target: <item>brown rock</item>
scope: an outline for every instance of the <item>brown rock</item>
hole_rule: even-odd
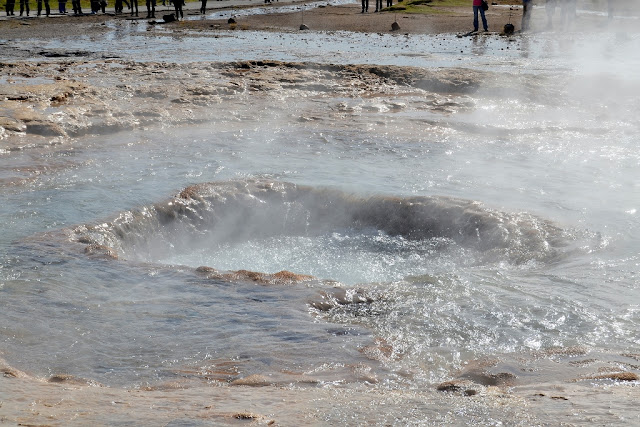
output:
[[[460,377],[462,378],[469,379],[475,383],[480,384],[486,386],[497,386],[512,385],[517,377],[511,373],[503,372],[495,374],[480,372],[467,372]]]
[[[2,365],[4,366],[0,366],[0,371],[5,377],[16,378],[24,378],[28,375],[23,372],[6,365]],[[1,359],[0,363],[2,363]]]
[[[58,125],[54,123],[42,121],[29,121],[26,126],[26,133],[43,136],[61,136],[65,134],[62,128]]]
[[[246,386],[259,387],[266,386],[270,384],[270,382],[268,378],[262,375],[254,374],[249,376],[235,380],[230,383],[233,386]]]
[[[394,355],[394,350],[391,344],[382,338],[376,338],[374,345],[365,346],[359,349],[360,352],[370,359],[374,360],[383,361],[391,359]]]
[[[231,281],[248,281],[263,285],[287,285],[315,279],[313,276],[298,274],[287,271],[284,270],[274,274],[270,274],[246,270],[239,270],[225,273],[221,273],[214,269],[209,270],[205,270],[205,268],[201,267],[200,273],[207,273],[209,279],[219,279]]]
[[[0,117],[0,127],[1,127],[9,131],[16,132],[22,132],[26,131],[26,125],[15,119],[8,117]]]
[[[312,280],[315,278],[309,275],[298,274],[288,271],[284,270],[279,272],[272,275],[272,277],[276,282],[281,283],[295,283]]]
[[[435,388],[439,391],[446,392],[458,392],[462,391],[463,387],[456,381],[448,381],[440,384]]]
[[[109,247],[104,245],[96,244],[90,244],[85,248],[84,253],[90,256],[99,258],[118,259],[118,255],[116,251]]]
[[[233,415],[233,418],[244,420],[251,420],[256,419],[261,417],[250,413],[237,413]]]
[[[608,379],[618,381],[637,381],[640,379],[638,375],[634,373],[628,372],[619,372],[615,373],[610,373],[598,375],[590,376],[585,379]]]
[[[198,266],[195,271],[198,273],[205,274],[213,274],[218,273],[218,270],[215,269],[211,267],[205,266]]]

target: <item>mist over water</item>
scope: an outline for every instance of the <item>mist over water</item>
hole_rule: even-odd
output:
[[[326,388],[365,384],[379,391],[431,389],[477,359],[496,358],[522,380],[549,382],[559,374],[551,368],[520,371],[515,360],[550,349],[580,347],[588,354],[636,354],[640,352],[638,274],[640,259],[639,181],[640,83],[635,71],[640,63],[637,34],[610,33],[596,35],[543,33],[515,39],[448,39],[421,57],[393,56],[395,37],[383,37],[391,47],[380,51],[379,62],[450,69],[462,80],[467,70],[494,73],[465,93],[377,91],[367,96],[290,97],[252,93],[212,107],[211,116],[198,123],[177,127],[159,126],[74,141],[73,148],[50,146],[2,153],[0,217],[4,226],[0,249],[0,356],[13,365],[41,377],[63,373],[115,387],[135,388],[209,374],[208,383],[222,384],[257,373],[288,382],[292,372],[306,374]],[[225,273],[243,270],[272,274],[285,270],[315,278],[300,283],[277,285],[203,274],[195,269],[203,265]],[[327,61],[345,41],[342,34],[321,34],[305,60]],[[88,255],[84,249],[95,243],[112,249],[119,259]],[[252,54],[291,59],[263,41]],[[32,180],[20,181],[29,169],[45,171]],[[370,57],[366,44],[351,58]],[[238,36],[261,40],[263,35],[247,33]],[[199,41],[185,38],[184,45],[196,46]],[[344,419],[338,407],[331,419]],[[425,53],[424,44],[410,47]],[[398,406],[410,405],[406,395]],[[459,54],[461,46],[474,54]],[[346,43],[360,40],[352,34]]]

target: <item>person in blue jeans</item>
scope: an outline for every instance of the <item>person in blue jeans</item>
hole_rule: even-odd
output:
[[[473,5],[474,21],[473,23],[474,27],[474,31],[478,31],[479,28],[478,13],[480,13],[483,25],[484,31],[487,32],[488,30],[488,24],[485,16],[485,12],[482,6],[482,0],[473,0]]]

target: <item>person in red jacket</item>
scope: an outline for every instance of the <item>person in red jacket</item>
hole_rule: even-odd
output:
[[[474,31],[478,31],[479,28],[478,13],[480,13],[483,25],[484,31],[487,32],[488,30],[488,24],[485,16],[485,12],[482,6],[482,0],[473,0],[474,23]]]

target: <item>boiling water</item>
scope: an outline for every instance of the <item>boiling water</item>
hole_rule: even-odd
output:
[[[449,95],[450,110],[432,111],[421,96],[396,94],[367,98],[284,99],[252,95],[215,108],[205,123],[177,128],[162,126],[76,141],[72,150],[37,148],[2,153],[0,295],[0,354],[12,365],[40,377],[63,373],[113,387],[136,388],[185,378],[210,366],[234,366],[213,378],[220,383],[261,373],[276,380],[296,371],[335,391],[365,383],[375,391],[408,393],[394,398],[396,422],[446,415],[447,408],[418,411],[410,391],[430,389],[476,359],[497,358],[516,370],[514,360],[545,350],[578,348],[602,358],[640,353],[638,273],[640,258],[639,181],[640,83],[634,71],[640,63],[638,35],[574,35],[561,41],[543,34],[510,41],[492,36],[484,40],[426,37],[438,66],[460,63],[469,69],[493,70],[510,79],[523,73],[543,82],[533,86],[508,85],[509,92],[498,96],[482,89],[463,96]],[[295,284],[264,284],[225,275],[240,269],[273,274],[282,270],[315,277]],[[268,43],[261,33],[244,34],[260,42],[250,56],[289,60],[290,50]],[[322,35],[314,51],[317,62],[335,60],[335,47],[345,43],[344,34]],[[70,241],[94,242],[109,247],[120,259],[87,256]],[[349,397],[334,395],[335,407],[325,409],[324,419],[345,422]],[[402,37],[381,36],[388,44],[380,52],[381,62],[393,63],[395,45],[407,43]],[[538,368],[534,375],[538,382],[552,382],[558,371]],[[17,179],[43,164],[47,169],[30,180]],[[222,272],[212,276],[195,271],[203,265]],[[182,189],[196,184],[192,197],[177,197]],[[371,51],[365,46],[355,49],[355,58]],[[377,349],[383,356],[371,359],[368,349]],[[186,38],[181,42],[195,47],[199,40]],[[404,66],[410,56],[400,56],[397,63]],[[367,366],[365,375],[351,367]],[[347,298],[334,293],[346,289]],[[328,308],[317,302],[331,300]]]

